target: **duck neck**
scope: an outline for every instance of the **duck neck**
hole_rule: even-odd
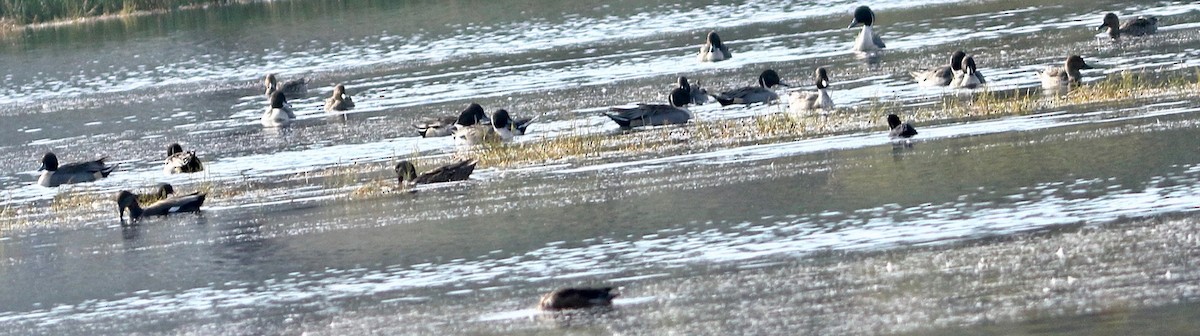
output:
[[[129,211],[129,215],[131,220],[139,220],[142,215],[144,211],[136,201],[126,206]]]

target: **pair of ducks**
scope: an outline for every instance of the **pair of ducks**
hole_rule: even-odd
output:
[[[867,6],[859,6],[855,10],[851,24],[846,29],[852,28],[861,24],[862,28],[854,43],[853,50],[860,52],[873,52],[887,47],[879,36],[873,32],[873,26],[875,19],[875,13]],[[730,59],[732,58],[732,54],[715,31],[711,31],[707,34],[705,42],[700,48],[697,58],[699,62],[717,62]]]
[[[631,108],[621,107],[611,107],[604,115],[614,121],[622,129],[630,129],[634,127],[685,124],[695,116],[685,107],[689,104],[703,105],[710,96],[723,106],[739,104],[746,105],[776,101],[780,98],[772,89],[776,86],[791,86],[782,82],[776,71],[769,69],[762,72],[758,77],[758,86],[748,86],[716,94],[709,93],[698,85],[691,85],[686,77],[679,77],[677,85],[671,92],[668,97],[669,104],[650,104],[640,103]]]
[[[270,104],[266,109],[260,120],[261,124],[265,127],[282,127],[287,126],[296,118],[293,108],[287,101],[287,97],[299,97],[307,94],[309,81],[305,78],[294,79],[280,83],[274,74],[268,74],[263,81],[266,88],[266,94],[270,100]],[[336,112],[348,110],[355,106],[352,98],[347,92],[343,84],[337,84],[331,96],[325,100],[324,108],[326,112]]]
[[[56,187],[60,185],[93,182],[107,177],[120,165],[109,165],[105,163],[107,156],[94,160],[60,164],[57,155],[52,152],[48,152],[43,155],[38,171],[42,172],[37,183],[44,187]],[[164,172],[168,174],[200,172],[204,169],[202,164],[193,151],[184,151],[178,143],[172,143],[168,148],[167,156],[164,162]]]
[[[460,112],[457,117],[449,116],[423,120],[413,125],[422,137],[431,137],[452,136],[455,142],[462,146],[470,146],[492,142],[504,142],[511,141],[514,136],[525,135],[529,126],[539,117],[513,119],[507,110],[503,109],[496,110],[489,119],[482,107],[476,103],[471,103],[467,108]]]

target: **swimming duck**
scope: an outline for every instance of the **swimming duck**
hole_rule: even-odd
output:
[[[1063,66],[1049,66],[1044,71],[1040,71],[1039,74],[1043,87],[1056,87],[1067,86],[1071,84],[1080,84],[1082,76],[1080,70],[1085,69],[1093,69],[1093,67],[1085,63],[1084,59],[1078,55],[1070,55],[1066,60]]]
[[[453,132],[451,135],[457,145],[462,146],[472,146],[487,143],[503,142],[511,139],[511,132],[507,133],[510,135],[506,138],[496,130],[499,128],[510,128],[511,119],[507,119],[507,112],[503,113],[507,120],[501,121],[505,124],[501,125],[495,120],[491,120],[491,124],[486,124],[481,122],[483,119],[478,116],[484,113],[482,107],[477,104],[472,103],[467,109],[461,112],[453,127]]]
[[[724,92],[718,95],[710,95],[714,98],[723,106],[734,104],[739,104],[748,105],[756,103],[768,103],[772,101],[778,101],[779,97],[772,89],[775,85],[790,87],[790,85],[781,82],[779,75],[776,71],[769,69],[762,72],[758,79],[758,86],[749,86],[729,91]]]
[[[544,295],[540,299],[538,307],[544,311],[553,311],[594,308],[606,308],[612,306],[612,300],[620,294],[613,292],[614,288],[610,287],[592,288],[581,287],[579,288],[560,288]]]
[[[41,159],[42,164],[37,171],[43,171],[38,180],[38,184],[44,187],[56,187],[60,185],[77,183],[90,182],[106,177],[119,166],[117,165],[107,165],[103,162],[107,159],[103,157],[97,160],[71,163],[60,166],[56,155],[51,152],[47,152]]]
[[[815,85],[817,89],[815,92],[792,91],[789,95],[789,108],[795,110],[804,111],[818,109],[829,111],[834,109],[834,104],[827,89],[829,85],[829,80],[826,68],[820,67],[815,70]]]
[[[693,86],[685,76],[679,76],[677,82],[677,87],[689,93],[689,97],[690,103],[697,105],[702,105],[708,101],[709,96],[707,90],[703,89],[698,80]]]
[[[539,117],[516,119],[512,119],[508,111],[504,109],[499,109],[493,113],[491,120],[496,132],[501,136],[502,140],[506,141],[511,140],[513,136],[518,136],[525,135],[528,127]]]
[[[290,105],[286,100],[284,92],[275,92],[271,97],[271,102],[269,107],[267,107],[261,119],[262,125],[266,127],[279,127],[288,125],[296,118]]]
[[[852,28],[859,24],[864,25],[854,44],[853,51],[866,52],[876,51],[887,47],[879,36],[873,32],[873,25],[875,16],[872,10],[867,6],[858,6],[855,11],[853,20],[847,29]]]
[[[889,114],[886,118],[890,129],[889,138],[894,139],[908,139],[918,134],[917,130],[909,123],[906,122],[902,123],[899,117],[895,114]]]
[[[967,55],[961,50],[956,50],[952,55],[948,65],[935,67],[920,71],[913,71],[909,73],[919,85],[926,86],[945,86],[950,85],[961,68],[962,62]]]
[[[628,108],[611,107],[604,115],[618,124],[621,129],[627,130],[635,127],[677,124],[685,124],[695,116],[684,106],[691,101],[690,93],[679,87],[673,89],[669,97],[670,105],[662,104],[643,104],[639,103],[636,107]]]
[[[351,96],[346,92],[343,84],[336,85],[332,95],[325,100],[324,110],[328,112],[349,110],[355,106]]]
[[[168,146],[167,155],[165,160],[164,171],[166,174],[189,173],[199,172],[204,170],[203,165],[196,155],[194,151],[184,151],[179,143],[173,143]]]
[[[398,176],[398,184],[403,185],[407,182],[414,184],[425,184],[467,180],[472,173],[477,163],[475,160],[466,160],[441,166],[422,174],[418,175],[415,166],[407,160],[398,162],[394,169]]]
[[[731,59],[732,55],[725,44],[723,44],[718,34],[714,31],[710,31],[707,35],[705,44],[701,46],[698,56],[698,61],[703,62],[716,62]]]
[[[977,70],[976,65],[972,56],[966,56],[962,61],[960,68],[956,73],[954,79],[950,84],[951,87],[973,89],[981,85],[984,81],[981,74]]]
[[[172,196],[162,199],[143,208],[138,201],[137,195],[127,190],[123,190],[117,193],[116,201],[119,209],[119,218],[124,219],[125,211],[128,210],[131,221],[139,221],[142,217],[153,216],[164,216],[175,213],[194,212],[198,212],[206,197],[206,193],[198,192],[194,192],[189,194]]]
[[[272,97],[275,92],[280,91],[291,97],[299,97],[307,94],[307,86],[308,82],[306,78],[299,78],[286,81],[280,84],[277,79],[274,73],[266,75],[264,80],[264,84],[266,88],[265,94],[269,97]]]
[[[455,130],[455,125],[462,117],[464,113],[470,113],[470,118],[462,120],[471,124],[489,122],[490,120],[480,105],[472,103],[463,111],[457,116],[448,116],[437,118],[426,118],[412,125],[422,137],[433,137],[448,136],[453,134]]]
[[[1112,13],[1108,13],[1104,16],[1103,23],[1098,27],[1098,31],[1107,28],[1108,34],[1112,39],[1116,40],[1123,34],[1133,36],[1142,36],[1156,33],[1158,19],[1153,16],[1141,16],[1135,19],[1127,21],[1121,24],[1116,14]]]

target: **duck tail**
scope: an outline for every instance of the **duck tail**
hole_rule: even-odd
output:
[[[727,106],[733,104],[734,104],[734,99],[732,98],[723,97],[718,95],[708,94],[712,97],[722,106]]]
[[[602,114],[618,124],[621,128],[626,129],[630,128],[632,120],[626,117],[619,115],[620,109],[613,108],[607,113]]]
[[[110,166],[106,166],[105,168],[100,171],[103,178],[104,177],[108,177],[119,165],[120,164],[115,164]]]
[[[541,116],[540,115],[532,118],[527,119],[523,120],[518,120],[515,124],[514,122],[515,127],[521,134],[525,134],[528,127]]]

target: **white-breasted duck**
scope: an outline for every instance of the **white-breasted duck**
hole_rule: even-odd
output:
[[[107,177],[110,173],[116,169],[118,165],[109,165],[105,164],[106,157],[90,161],[77,162],[60,165],[57,157],[53,152],[48,152],[41,158],[41,166],[37,169],[42,172],[38,180],[38,184],[44,187],[56,187],[60,185],[91,182]]]
[[[732,55],[727,46],[723,43],[718,34],[714,31],[711,31],[707,34],[705,44],[701,46],[697,57],[699,62],[716,62],[731,59]]]
[[[852,28],[860,24],[863,26],[854,43],[853,50],[860,52],[868,52],[877,51],[887,47],[878,34],[874,30],[875,15],[871,9],[867,6],[860,6],[855,9],[853,19],[851,23],[847,28]]]

